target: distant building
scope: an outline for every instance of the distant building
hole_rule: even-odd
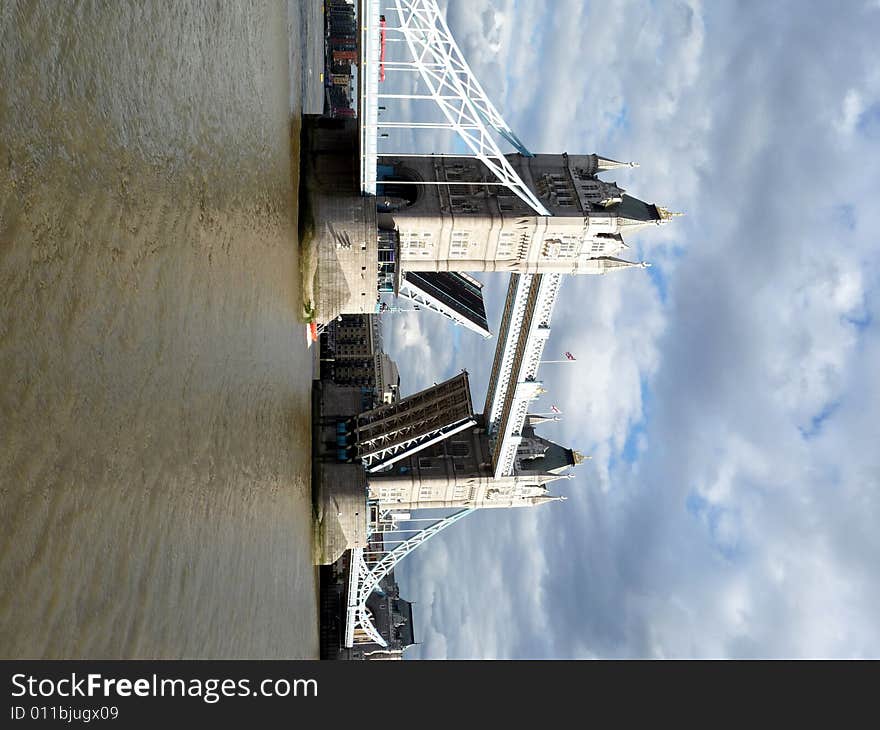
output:
[[[327,377],[339,386],[359,386],[372,390],[376,390],[376,363],[378,339],[378,323],[373,315],[343,315],[326,327],[322,349],[322,369],[327,373]]]
[[[377,352],[375,359],[375,371],[376,391],[379,402],[386,404],[390,404],[399,400],[400,394],[400,377],[396,363],[385,352]]]
[[[395,402],[399,396],[400,378],[397,365],[382,349],[378,316],[365,314],[342,315],[325,328],[320,342],[323,377],[338,386],[348,386],[365,388],[373,392],[376,404]]]
[[[320,659],[363,660],[402,660],[407,648],[416,643],[412,603],[402,598],[393,571],[380,582],[379,589],[370,596],[367,605],[373,617],[375,627],[388,645],[384,647],[359,634],[352,648],[343,647],[343,621],[347,565],[348,559],[347,554],[331,566],[322,566],[321,571],[321,616]]]
[[[325,113],[331,117],[338,118],[355,116],[352,67],[358,64],[359,33],[354,5],[343,0],[328,0],[325,4]]]
[[[400,597],[399,588],[392,572],[379,583],[379,589],[370,596],[366,605],[372,613],[375,627],[387,644],[383,647],[370,641],[356,642],[350,650],[349,659],[383,660],[394,659],[402,659],[404,650],[415,643],[412,603]]]

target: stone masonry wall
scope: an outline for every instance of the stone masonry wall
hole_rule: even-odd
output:
[[[377,234],[375,197],[361,196],[359,184],[359,155],[357,119],[329,119],[307,115],[303,120],[302,141],[302,197],[308,232],[302,245],[308,248],[308,277],[312,286],[304,285],[304,298],[308,298],[311,288],[311,307],[317,323],[326,324],[342,313],[375,313],[377,302]]]

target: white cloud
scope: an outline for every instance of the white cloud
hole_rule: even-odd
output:
[[[547,352],[571,350],[578,362],[542,368],[550,395],[565,411],[564,423],[543,429],[544,435],[595,455],[563,489],[572,500],[535,511],[473,516],[413,556],[404,584],[418,601],[431,597],[424,656],[872,656],[880,654],[876,610],[880,589],[875,567],[880,544],[874,527],[880,514],[880,458],[877,454],[880,253],[864,218],[873,210],[880,176],[867,161],[878,157],[878,135],[864,132],[880,88],[874,50],[880,16],[804,12],[802,7],[677,4],[488,3],[455,3],[453,32],[469,39],[464,53],[509,122],[535,151],[600,152],[643,165],[616,178],[635,195],[687,211],[687,218],[630,240],[636,254],[654,261],[657,279],[635,270],[597,280],[586,277],[565,281]],[[438,379],[465,365],[472,370],[476,402],[480,401],[491,347],[464,337],[453,355],[448,330],[430,330],[430,357],[406,334],[419,378]],[[500,286],[491,293],[490,319],[499,317]],[[477,27],[491,42],[480,44]]]
[[[835,121],[835,126],[840,134],[846,136],[853,134],[860,117],[865,109],[865,102],[861,93],[855,89],[849,89],[844,98],[839,117]]]

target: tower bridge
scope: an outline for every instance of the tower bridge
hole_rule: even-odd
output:
[[[350,553],[345,632],[346,647],[359,638],[385,646],[368,613],[367,597],[395,565],[424,542],[477,509],[536,506],[565,498],[549,494],[548,484],[570,477],[569,469],[583,461],[580,454],[537,435],[534,427],[546,419],[530,415],[530,404],[544,392],[537,378],[541,355],[550,333],[550,321],[561,278],[559,274],[527,274],[511,276],[483,413],[475,415],[466,372],[391,404],[385,404],[354,417],[349,425],[357,453],[368,475],[369,530],[382,536],[380,547],[353,548]],[[454,511],[442,518],[420,517],[436,510]]]
[[[491,102],[458,47],[435,0],[359,0],[358,159],[360,194],[376,198],[376,239],[367,231],[359,250],[375,253],[379,293],[395,293],[486,336],[489,332],[479,283],[469,272],[502,272],[511,276],[482,414],[473,411],[466,373],[401,400],[358,415],[349,424],[357,455],[366,472],[370,513],[367,546],[351,549],[346,607],[345,645],[363,640],[385,645],[371,620],[366,599],[395,564],[427,540],[479,508],[532,506],[565,498],[549,494],[549,484],[566,477],[585,457],[538,435],[534,428],[544,419],[530,414],[532,402],[544,392],[538,373],[563,275],[601,274],[649,265],[621,258],[629,247],[623,236],[642,228],[666,224],[675,214],[634,197],[601,174],[636,165],[595,155],[533,154],[522,143]],[[427,132],[452,134],[463,153],[442,154],[395,148],[394,134]],[[434,120],[415,119],[405,111],[415,105],[434,114]],[[385,84],[404,77],[403,91]],[[332,234],[351,248],[348,234]],[[504,142],[516,151],[502,152]]]

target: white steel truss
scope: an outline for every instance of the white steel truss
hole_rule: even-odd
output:
[[[474,511],[472,507],[455,513],[447,517],[439,519],[427,528],[419,530],[410,538],[398,541],[393,549],[381,552],[381,557],[371,558],[370,553],[363,548],[351,549],[348,585],[344,645],[351,648],[354,644],[355,630],[359,627],[369,639],[383,647],[387,646],[387,642],[375,628],[366,601],[382,580],[402,559],[429,539]],[[396,532],[404,533],[410,530],[391,530],[383,533],[383,545],[394,541],[386,537]]]
[[[358,457],[368,473],[376,471],[477,424],[474,418],[466,370],[458,375],[394,403],[386,403],[357,416],[350,432],[355,436]]]
[[[528,297],[535,273],[511,274],[504,315],[499,332],[496,353],[500,352],[500,359],[496,356],[497,372],[493,371],[488,388],[486,405],[484,411],[487,421],[487,426],[491,434],[493,424],[497,425],[510,383],[515,381],[516,347],[522,326],[529,312]]]
[[[397,294],[398,298],[408,299],[422,308],[433,311],[449,319],[458,325],[462,326],[486,338],[491,337],[491,332],[473,319],[467,317],[462,314],[422,289],[416,286],[405,277],[402,277]]]
[[[503,340],[499,340],[498,347],[501,355],[497,362],[498,372],[492,374],[486,408],[487,428],[493,449],[494,473],[496,478],[512,475],[522,431],[532,401],[544,392],[537,377],[543,351],[550,334],[550,325],[553,309],[560,289],[562,274],[556,273],[539,275],[528,274],[513,278],[508,295],[509,318],[503,325]]]
[[[363,0],[360,6],[362,15],[360,19],[360,50],[358,114],[360,139],[360,177],[362,194],[376,195],[377,154],[378,144],[377,129],[379,98],[379,77],[381,46],[380,0]]]
[[[379,94],[377,85],[370,84],[370,91],[365,93],[364,106],[369,113],[365,115],[362,130],[365,151],[362,163],[362,185],[365,192],[375,194],[375,177],[367,179],[364,171],[376,158],[376,139],[379,127],[418,129],[447,129],[455,132],[475,157],[481,161],[502,185],[508,188],[541,216],[552,215],[518,175],[499,147],[493,133],[500,135],[524,155],[531,155],[491,102],[468,65],[455,41],[435,0],[392,0],[398,21],[398,27],[387,26],[384,30],[399,33],[405,41],[411,60],[382,62],[385,71],[408,71],[418,73],[429,94]],[[446,122],[379,121],[376,100],[367,98],[374,88],[378,98],[417,99],[433,100],[445,118]],[[372,28],[372,34],[364,31],[364,41],[369,43],[371,51],[362,57],[365,62],[377,65],[375,18],[365,19],[364,27]],[[381,6],[377,0],[366,3],[372,14]],[[370,77],[375,76],[379,69],[371,69]]]
[[[425,433],[418,433],[418,425],[409,425],[395,432],[386,433],[381,436],[359,444],[361,462],[368,472],[375,472],[385,468],[396,462],[429,446],[439,442],[476,424],[475,420],[471,418],[466,418],[445,425]],[[414,433],[413,437],[396,443],[392,440],[405,431],[410,431]]]

